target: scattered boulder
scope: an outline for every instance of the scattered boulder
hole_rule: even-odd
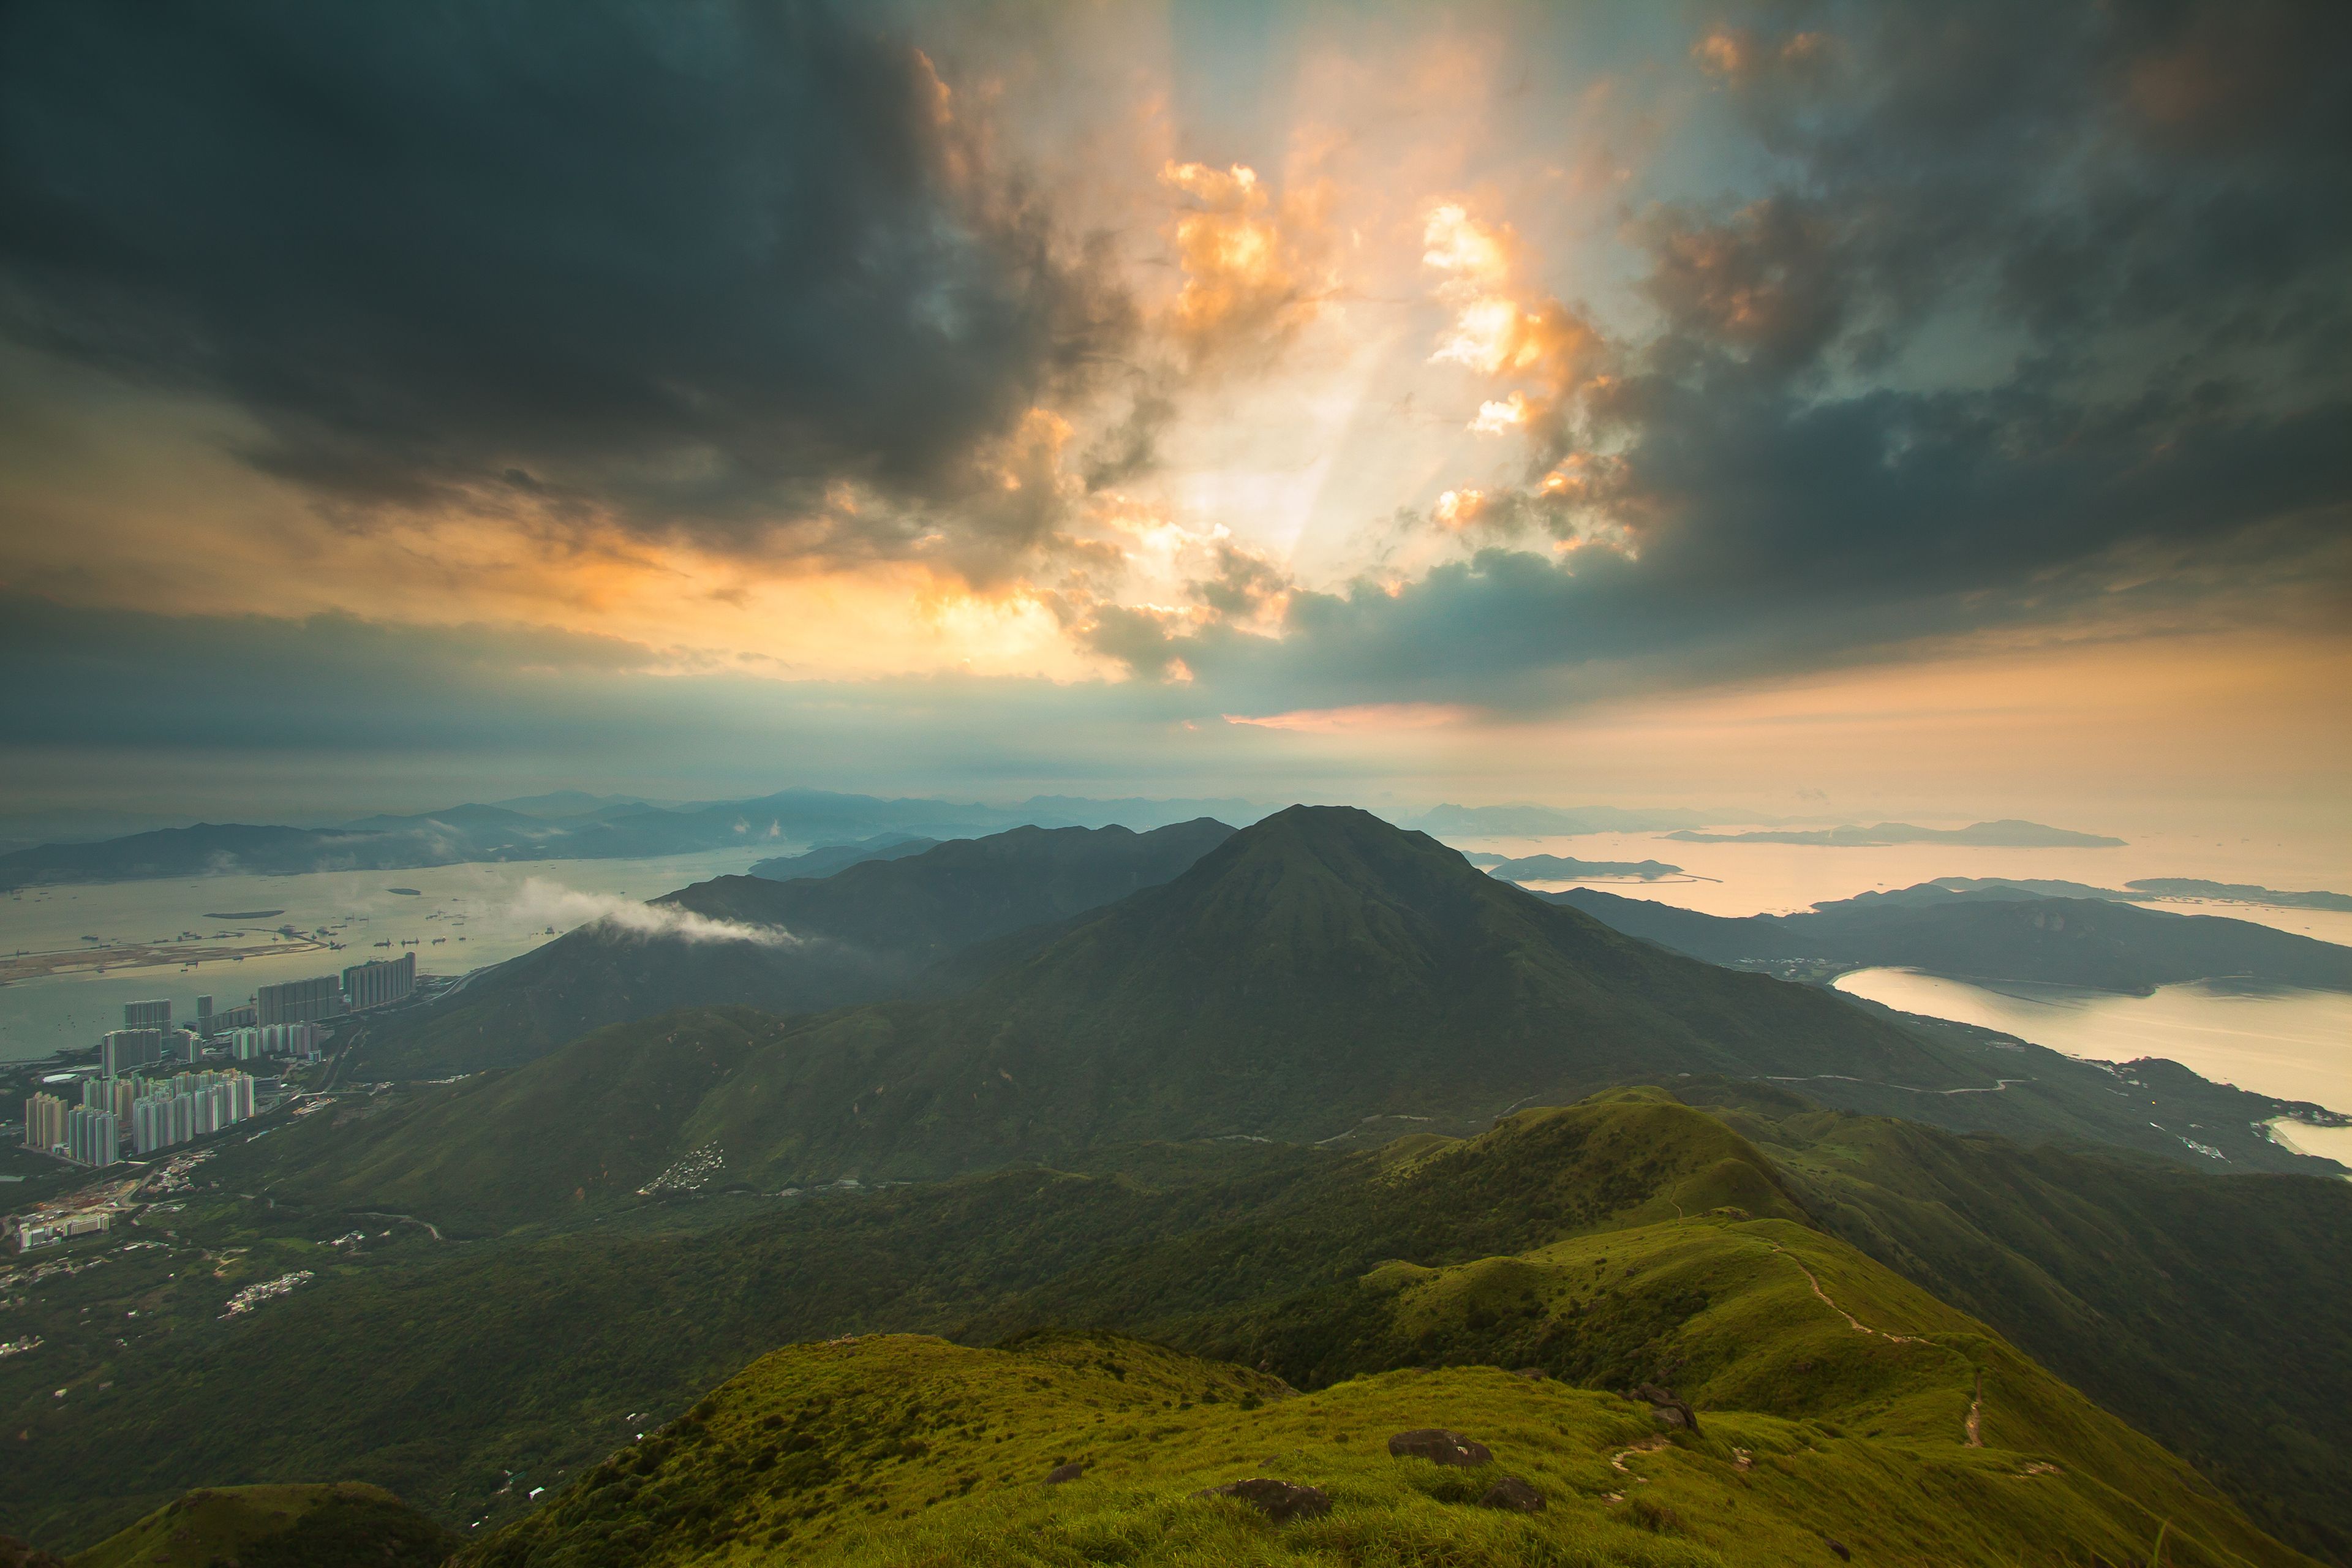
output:
[[[1080,1478],[1087,1468],[1084,1462],[1073,1461],[1059,1466],[1050,1470],[1045,1478],[1046,1484],[1056,1485],[1073,1481]]]
[[[1849,1549],[1836,1540],[1823,1536],[1824,1542],[1828,1549],[1843,1562],[1851,1561],[1852,1554]]]
[[[1424,1458],[1442,1465],[1465,1467],[1480,1466],[1491,1462],[1491,1451],[1483,1444],[1450,1430],[1424,1427],[1398,1434],[1389,1439],[1388,1447],[1391,1457]]]
[[[66,1568],[64,1560],[13,1536],[0,1535],[0,1568]]]
[[[1651,1404],[1653,1417],[1664,1426],[1685,1428],[1696,1434],[1699,1431],[1699,1423],[1692,1407],[1671,1390],[1657,1384],[1645,1383],[1634,1390],[1634,1396]]]
[[[1328,1494],[1319,1488],[1270,1478],[1253,1478],[1205,1489],[1192,1495],[1231,1497],[1260,1510],[1273,1523],[1283,1524],[1297,1519],[1314,1519],[1328,1513],[1332,1505]]]
[[[1538,1382],[1547,1380],[1549,1374],[1542,1367],[1529,1366],[1517,1369],[1514,1375],[1531,1382]]]
[[[1507,1476],[1494,1483],[1478,1500],[1481,1507],[1531,1513],[1543,1510],[1547,1505],[1543,1495],[1529,1483],[1518,1478]]]

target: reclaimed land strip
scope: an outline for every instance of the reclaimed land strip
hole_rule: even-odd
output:
[[[51,975],[126,968],[177,966],[204,963],[231,961],[253,956],[329,950],[330,943],[313,939],[291,939],[261,944],[230,945],[189,943],[131,944],[47,952],[0,954],[0,984]]]

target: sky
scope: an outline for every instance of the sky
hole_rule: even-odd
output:
[[[247,814],[420,807],[563,786],[703,798],[803,785],[1006,800],[1034,792],[1389,801],[1703,803],[1781,817],[1871,813],[2342,829],[2352,756],[2352,8],[2323,4],[1507,5],[558,3],[32,3],[0,10],[0,725],[8,805]]]

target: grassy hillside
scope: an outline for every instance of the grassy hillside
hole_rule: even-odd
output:
[[[1097,908],[1176,876],[1232,832],[1204,818],[1138,835],[1124,827],[1023,829],[939,845],[917,855],[851,865],[828,877],[778,881],[757,876],[720,877],[652,901],[710,920],[791,932],[789,945],[645,934],[601,923],[581,928],[471,980],[446,999],[370,1021],[356,1040],[352,1072],[371,1079],[435,1078],[529,1062],[591,1029],[693,1005],[745,1005],[785,1015],[935,990],[929,972],[963,948]]]
[[[1750,1085],[1684,1089],[1757,1142],[1818,1223],[1960,1308],[1998,1324],[2024,1349],[2097,1393],[2102,1401],[2227,1484],[2273,1528],[2311,1550],[2352,1562],[2352,1310],[2342,1305],[2342,1282],[2352,1276],[2352,1193],[2343,1182],[2269,1176],[2216,1179],[2097,1152],[2020,1148],[1999,1140],[1952,1137],[1894,1119],[1842,1116]]]
[[[69,1568],[213,1568],[232,1562],[239,1568],[436,1568],[464,1543],[460,1538],[380,1488],[348,1482],[330,1485],[269,1485],[203,1489],[187,1494],[70,1559]]]
[[[2159,985],[2221,976],[2248,976],[2299,986],[2352,991],[2352,949],[2234,918],[2172,913],[2100,899],[1981,896],[1923,885],[1898,898],[1874,894],[1827,904],[1802,914],[1728,919],[1584,888],[1541,896],[1594,916],[1616,929],[1711,962],[1810,957],[1849,965],[1906,965],[1945,975],[2057,984],[2144,994]]]
[[[923,1331],[984,1344],[1055,1324],[1119,1328],[1274,1368],[1301,1384],[1376,1363],[1414,1365],[1474,1353],[1606,1384],[1686,1352],[1664,1349],[1687,1316],[1674,1270],[1644,1268],[1602,1310],[1588,1300],[1570,1343],[1518,1342],[1525,1316],[1471,1317],[1426,1347],[1352,1282],[1395,1261],[1442,1272],[1581,1237],[1611,1238],[1725,1206],[1792,1224],[1811,1212],[1912,1279],[2049,1278],[2099,1310],[2052,1316],[2046,1293],[1985,1289],[1963,1303],[2110,1407],[2129,1411],[2146,1366],[2167,1367],[2165,1435],[2308,1542],[2352,1522],[2338,1492],[2305,1482],[2297,1454],[2340,1454],[2352,1378],[2310,1346],[2352,1344],[2352,1315],[2336,1252],[2270,1253],[2263,1240],[2296,1231],[2352,1237],[2352,1184],[2300,1179],[2162,1176],[2137,1208],[2113,1162],[1940,1135],[1882,1141],[1864,1121],[1774,1103],[1718,1117],[1631,1090],[1558,1111],[1524,1111],[1467,1142],[1420,1135],[1355,1154],[1232,1142],[1096,1151],[1091,1173],[1014,1169],[960,1182],[792,1200],[667,1194],[492,1241],[433,1241],[419,1226],[310,1211],[244,1183],[221,1156],[203,1173],[222,1181],[134,1234],[171,1242],[30,1289],[12,1331],[44,1335],[39,1352],[0,1362],[0,1430],[26,1434],[0,1471],[0,1527],[58,1543],[86,1541],[197,1484],[347,1475],[390,1486],[458,1527],[514,1517],[529,1487],[561,1481],[776,1344],[851,1332]],[[1916,1226],[1884,1250],[1863,1220],[1894,1230],[1903,1184],[1973,1160],[2029,1162],[2057,1193],[2084,1237],[2073,1258],[1964,1223],[1980,1198],[1956,1188],[1943,1226]],[[319,1277],[253,1315],[222,1321],[223,1301],[241,1286],[299,1268]],[[2169,1274],[2171,1289],[2126,1316],[2097,1291],[2122,1298]],[[1832,1202],[1816,1170],[1847,1150],[1852,1180]],[[1820,1116],[1814,1152],[1781,1119]],[[2236,1228],[2251,1238],[2239,1251],[2211,1250],[2213,1232]],[[187,1444],[171,1433],[239,1433],[235,1444]],[[368,1237],[356,1251],[326,1245],[357,1224]]]
[[[1706,1317],[1723,1399],[1705,1406],[1700,1432],[1664,1432],[1644,1403],[1486,1366],[1389,1372],[1294,1395],[1271,1377],[1109,1336],[1055,1335],[993,1351],[897,1335],[789,1348],[757,1362],[667,1427],[593,1468],[546,1508],[459,1559],[487,1568],[782,1561],[838,1563],[1356,1563],[1713,1564],[1876,1561],[1983,1563],[2163,1561],[2181,1564],[2297,1563],[2176,1462],[1958,1317],[1914,1300],[1864,1259],[1781,1223],[1670,1222],[1683,1263],[1717,1290]],[[1808,1269],[1931,1342],[1874,1348],[1807,1289]],[[1321,1512],[1283,1522],[1208,1489],[1256,1476],[1318,1489]],[[1457,1468],[1391,1454],[1389,1437],[1429,1426],[1458,1431],[1487,1447],[1486,1462]],[[1454,1316],[1443,1278],[1396,1290],[1379,1281],[1354,1288]],[[1979,1368],[1989,1374],[1983,1447],[1967,1443],[1966,1411]],[[1528,1512],[1486,1501],[1507,1475],[1541,1504]],[[1567,1300],[1589,1281],[1548,1278],[1527,1286]],[[1835,1375],[1794,1370],[1810,1355],[1837,1362]],[[1792,1398],[1784,1388],[1835,1384],[1837,1392]],[[1790,1415],[1748,1405],[1811,1405]]]

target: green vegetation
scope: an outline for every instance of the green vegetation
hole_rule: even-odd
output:
[[[362,1078],[432,1079],[531,1062],[563,1042],[606,1025],[652,1016],[686,1005],[742,1005],[789,1014],[952,988],[963,977],[950,962],[967,948],[1097,908],[1178,875],[1233,831],[1207,818],[1137,834],[1124,828],[1026,828],[940,845],[912,858],[856,864],[823,879],[776,881],[755,876],[720,877],[654,901],[712,920],[787,931],[790,942],[690,941],[590,925],[475,978],[446,999],[368,1023],[355,1043],[353,1068]]]
[[[230,1562],[241,1568],[435,1568],[463,1544],[458,1537],[381,1489],[354,1482],[326,1485],[275,1485],[203,1489],[187,1494],[70,1560],[69,1568],[213,1568]]]
[[[1831,1114],[1791,1096],[1748,1085],[1718,1084],[1682,1091],[1757,1143],[1817,1223],[1959,1308],[1996,1324],[2017,1343],[2225,1485],[2269,1527],[2313,1552],[2352,1562],[2352,1312],[2340,1300],[2352,1269],[2352,1194],[2341,1181],[2263,1177],[2218,1179],[2106,1153],[2023,1148],[1986,1137],[1952,1138],[1905,1121]]]
[[[854,1332],[922,1331],[983,1344],[1059,1325],[1118,1329],[1276,1372],[1302,1387],[1354,1372],[1483,1360],[1617,1388],[1660,1373],[1693,1398],[1692,1279],[1666,1247],[1682,1217],[1737,1207],[1759,1227],[1820,1215],[1839,1236],[1981,1317],[2110,1408],[2131,1414],[2148,1366],[2166,1368],[2164,1436],[2300,1542],[2323,1551],[2352,1517],[2296,1454],[2340,1452],[2352,1317],[2341,1289],[2352,1185],[2302,1178],[2217,1178],[1822,1112],[1781,1096],[1732,1105],[1718,1118],[1653,1092],[1620,1091],[1565,1110],[1520,1112],[1471,1142],[1421,1136],[1353,1154],[1244,1143],[1097,1150],[1087,1171],[1011,1170],[946,1184],[792,1201],[719,1194],[639,1200],[486,1241],[434,1243],[420,1227],[372,1219],[361,1257],[324,1246],[352,1221],[242,1198],[233,1179],[166,1218],[183,1252],[105,1253],[107,1267],[38,1285],[20,1321],[50,1340],[35,1357],[0,1362],[0,1429],[26,1434],[0,1471],[0,1519],[40,1540],[83,1542],[198,1483],[346,1475],[389,1486],[458,1528],[516,1518],[531,1486],[559,1485],[777,1344]],[[2054,1189],[2066,1224],[2050,1236],[1969,1229],[1957,1215],[1906,1226],[1904,1205],[1934,1216],[1930,1183],[1967,1171],[1990,1183],[2010,1161],[2034,1173],[2014,1201],[2021,1220]],[[1626,1268],[1637,1230],[1654,1262],[1581,1294],[1581,1311],[1505,1312],[1519,1256],[1554,1295],[1602,1251]],[[1363,1289],[1423,1270],[1477,1284],[1452,1314],[1397,1313],[1424,1297]],[[320,1278],[246,1319],[217,1321],[235,1289],[300,1267]],[[2298,1227],[2319,1238],[2309,1261],[2265,1256],[2264,1238]],[[2225,1229],[2244,1229],[2244,1247],[2211,1255],[2222,1279],[2200,1280],[2200,1248]],[[2042,1332],[2054,1288],[2097,1304]],[[2161,1271],[2175,1283],[2127,1317],[2112,1306]],[[1898,1330],[1927,1319],[1877,1286]],[[186,1431],[239,1433],[233,1447],[178,1441]],[[1738,1257],[1707,1268],[1747,1289]],[[1940,1361],[1929,1380],[1946,1400],[1956,1383]]]
[[[1272,1379],[1110,1336],[1054,1335],[992,1351],[898,1335],[794,1347],[764,1357],[657,1434],[594,1468],[547,1508],[460,1558],[482,1568],[587,1568],[770,1561],[901,1564],[989,1562],[1034,1564],[1360,1563],[1711,1564],[1889,1561],[1990,1563],[2140,1561],[2161,1532],[2173,1564],[2297,1563],[2175,1462],[1952,1313],[1935,1318],[1937,1344],[1853,1356],[1846,1387],[1804,1416],[1709,1407],[1700,1433],[1663,1431],[1643,1404],[1489,1367],[1396,1371],[1292,1396]],[[1785,1378],[1790,1344],[1826,1354],[1853,1333],[1809,1294],[1799,1266],[1769,1248],[1794,1226],[1670,1221],[1685,1249],[1734,1266],[1753,1258],[1796,1287],[1729,1291],[1716,1313],[1743,1319],[1730,1349],[1745,1390],[1768,1391]],[[1321,1489],[1328,1513],[1276,1525],[1241,1501],[1202,1495],[1207,1489],[1257,1475]],[[1492,1461],[1461,1469],[1389,1454],[1391,1434],[1433,1426],[1462,1431],[1490,1447]],[[1962,1426],[1973,1359],[1995,1365],[2008,1405],[1982,1447],[1968,1447]],[[1816,1237],[1805,1254],[1876,1309],[1869,1263]],[[1545,1506],[1529,1513],[1479,1503],[1505,1474],[1529,1484]]]

